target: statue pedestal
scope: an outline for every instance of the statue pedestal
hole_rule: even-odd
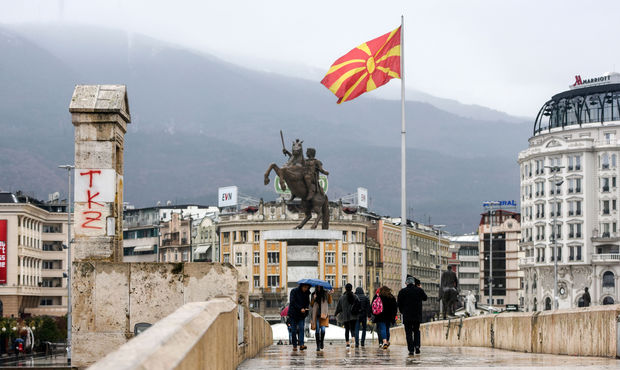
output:
[[[286,282],[287,294],[293,288],[297,286],[298,281],[305,278],[324,278],[321,274],[321,267],[324,266],[325,255],[323,246],[324,242],[331,242],[338,243],[342,238],[342,232],[338,230],[297,229],[289,230],[271,230],[263,232],[263,239],[267,241],[276,241],[286,243]]]

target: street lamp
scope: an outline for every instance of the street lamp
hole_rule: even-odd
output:
[[[67,305],[67,363],[71,365],[71,341],[72,337],[71,333],[72,321],[71,292],[71,271],[72,267],[71,248],[71,210],[72,200],[71,196],[72,192],[72,171],[76,167],[73,165],[59,165],[58,168],[66,169],[68,174],[68,192],[67,215],[67,288],[68,292]]]
[[[553,226],[552,233],[553,243],[554,275],[554,303],[553,307],[557,310],[559,308],[558,287],[558,281],[557,266],[558,268],[557,237],[556,233],[557,231],[557,215],[560,208],[557,199],[557,189],[553,189],[553,198],[555,209],[553,213]],[[564,183],[562,179],[557,177],[557,173],[560,172],[563,166],[543,166],[549,169],[551,174],[553,175],[551,179],[554,183],[554,187],[558,187]]]

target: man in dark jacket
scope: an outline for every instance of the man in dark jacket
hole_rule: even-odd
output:
[[[416,285],[416,280],[411,275],[407,275],[406,283],[406,287],[400,290],[398,297],[398,307],[403,317],[403,322],[405,330],[407,344],[409,352],[409,355],[418,354],[420,353],[420,323],[422,320],[422,302],[427,300],[427,296],[423,289],[421,288],[418,280]]]
[[[296,351],[298,343],[302,351],[307,348],[304,344],[304,330],[305,318],[309,309],[310,296],[309,285],[305,284],[300,284],[299,286],[291,290],[288,314],[291,326],[293,351]]]
[[[356,347],[359,347],[360,343],[356,340],[359,338],[358,334],[360,329],[362,330],[361,337],[361,346],[364,347],[367,328],[367,319],[370,318],[371,313],[371,309],[369,299],[365,294],[362,287],[357,287],[355,293],[360,302],[360,310],[358,320],[355,329]]]
[[[591,297],[588,290],[589,290],[588,287],[585,287],[585,291],[583,295],[583,299],[584,307],[589,307],[591,303]]]

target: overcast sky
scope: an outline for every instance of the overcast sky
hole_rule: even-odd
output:
[[[620,66],[620,50],[617,39],[620,29],[620,2],[616,1],[381,1],[258,1],[108,0],[18,0],[0,0],[0,23],[9,24],[28,22],[60,22],[102,25],[145,34],[159,39],[208,52],[248,67],[297,75],[303,78],[319,80],[334,60],[359,44],[392,30],[399,25],[401,13],[405,16],[406,86],[438,96],[486,106],[516,115],[533,117],[541,106],[551,95],[567,89],[577,74],[585,78],[599,76]],[[399,81],[392,81],[388,90],[372,92],[386,97],[399,90]]]

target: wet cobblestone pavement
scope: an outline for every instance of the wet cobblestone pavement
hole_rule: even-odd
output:
[[[273,345],[263,350],[257,357],[247,360],[240,365],[239,369],[313,368],[394,368],[415,367],[419,368],[432,367],[457,367],[462,369],[469,368],[492,367],[504,369],[535,368],[561,368],[620,369],[620,360],[592,357],[580,357],[556,355],[524,353],[485,348],[469,347],[454,348],[448,347],[423,347],[420,355],[409,356],[406,347],[393,345],[385,351],[374,346],[347,350],[344,343],[328,344],[322,353],[315,352],[314,342],[310,342],[306,351],[292,352],[292,347],[285,345]]]

